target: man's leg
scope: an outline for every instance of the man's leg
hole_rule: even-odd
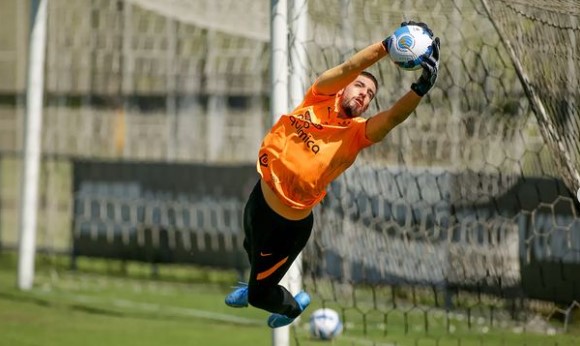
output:
[[[304,220],[294,221],[285,219],[271,210],[264,200],[259,182],[257,183],[249,197],[244,210],[244,229],[245,235],[244,248],[248,254],[251,269],[249,285],[239,286],[226,297],[226,304],[233,307],[246,307],[249,303],[254,306],[270,312],[281,314],[293,318],[297,317],[308,303],[299,304],[287,289],[278,284],[307,242],[313,226],[313,218],[312,214]]]
[[[272,329],[285,326],[293,322],[295,318],[299,316],[310,303],[310,296],[305,292],[299,292],[294,298],[289,291],[278,283],[286,273],[300,252],[306,244],[311,232],[313,218],[311,213],[308,218],[297,222],[284,219],[273,227],[274,231],[267,232],[265,237],[266,241],[258,244],[257,248],[262,250],[253,252],[253,262],[249,286],[249,304],[273,313],[268,317],[268,324]],[[268,239],[274,234],[275,239]]]
[[[313,217],[311,213],[306,219],[296,221],[288,220],[275,213],[267,204],[263,197],[260,186],[258,183],[252,192],[244,214],[244,227],[249,244],[246,249],[249,253],[251,268],[250,278],[248,287],[249,293],[248,300],[251,305],[271,312],[285,315],[294,318],[302,312],[302,308],[287,289],[278,284],[309,239],[313,224]]]

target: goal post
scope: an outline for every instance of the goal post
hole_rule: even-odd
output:
[[[271,109],[272,123],[276,122],[282,114],[286,113],[299,104],[304,96],[307,74],[306,65],[307,67],[305,45],[308,14],[307,0],[272,0],[271,15],[271,80],[272,86]],[[287,287],[294,296],[302,289],[302,255],[299,254],[287,273],[282,279],[281,284]],[[290,338],[289,327],[273,329],[273,346],[290,346]]]
[[[289,91],[290,108],[292,109],[300,104],[306,91],[307,77],[306,45],[308,16],[308,9],[307,0],[289,0],[288,20],[287,23],[289,31],[289,85],[288,83]],[[302,284],[303,256],[299,254],[286,275],[288,282],[288,288],[291,293],[295,295],[302,290]],[[308,320],[307,316],[299,316],[295,323],[303,319]],[[290,345],[290,337],[288,334],[288,339],[283,345]],[[276,344],[272,346],[282,346]]]
[[[48,0],[33,0],[31,8],[32,20],[30,34],[30,48],[28,60],[27,92],[26,101],[26,116],[24,132],[23,165],[23,172],[21,182],[21,199],[19,223],[19,241],[18,272],[17,279],[19,289],[28,290],[32,288],[34,280],[34,266],[36,247],[36,232],[38,215],[39,187],[39,180],[41,157],[42,122],[43,112],[46,37],[47,29],[47,6]]]
[[[270,106],[272,123],[275,123],[281,115],[289,112],[289,85],[288,81],[289,73],[288,21],[288,4],[287,0],[271,0],[271,29],[270,57],[271,61],[270,66],[270,80],[272,88]],[[289,326],[278,328],[272,330],[272,346],[289,346]],[[281,284],[285,286],[289,283],[289,273],[281,280]]]

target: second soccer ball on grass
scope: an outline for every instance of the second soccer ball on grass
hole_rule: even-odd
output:
[[[316,309],[311,315],[309,320],[310,326],[310,331],[312,336],[317,339],[326,340],[330,340],[340,335],[343,329],[343,325],[337,312],[331,309],[327,308]]]

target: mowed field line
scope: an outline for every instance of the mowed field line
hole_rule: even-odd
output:
[[[37,298],[44,298],[48,297],[57,299],[61,302],[88,304],[92,304],[101,307],[109,306],[124,311],[130,310],[145,313],[160,313],[175,316],[184,316],[245,325],[265,325],[265,321],[210,311],[191,308],[169,306],[161,304],[138,302],[125,299],[113,298],[115,299],[97,297],[78,294],[67,293],[66,295],[62,294],[55,294],[46,291],[41,293],[33,292],[28,292],[27,295]]]
[[[66,295],[62,294],[55,294],[49,291],[42,291],[38,292],[27,292],[28,296],[39,299],[48,297],[54,299],[58,299],[59,302],[67,303],[84,304],[102,307],[110,307],[117,308],[123,311],[129,310],[144,313],[162,313],[163,315],[178,316],[182,316],[243,325],[262,326],[266,327],[265,321],[256,319],[237,316],[192,308],[174,307],[160,304],[137,302],[125,299],[114,298],[114,299],[67,293]],[[359,337],[342,335],[340,338],[354,345],[367,346],[396,346],[392,343],[382,343],[375,341],[367,340]],[[307,326],[301,325],[306,332]]]

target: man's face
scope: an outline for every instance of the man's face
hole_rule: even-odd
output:
[[[359,75],[355,80],[345,87],[341,96],[340,103],[342,111],[342,114],[350,118],[360,116],[365,112],[376,93],[376,87],[372,79],[363,75]]]

